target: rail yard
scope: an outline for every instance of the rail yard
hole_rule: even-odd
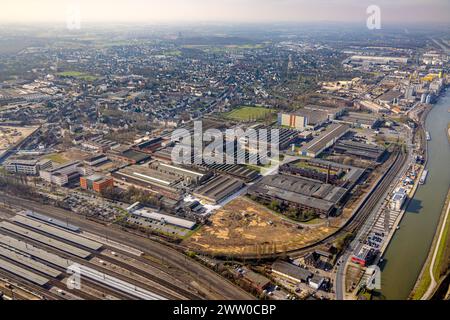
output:
[[[145,257],[142,252],[129,252],[126,247],[116,243],[114,247],[84,237],[84,231],[76,232],[64,230],[64,221],[48,217],[47,223],[32,217],[24,212],[16,213],[8,213],[10,218],[3,218],[0,224],[0,275],[11,280],[17,288],[27,288],[42,299],[143,299],[148,300],[185,299],[203,299],[203,295],[193,288],[185,287],[167,274],[166,268]]]

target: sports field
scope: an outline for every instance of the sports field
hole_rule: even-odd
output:
[[[75,71],[64,71],[66,72],[61,72],[57,74],[58,76],[65,77],[70,77],[79,79],[87,81],[94,81],[98,78],[97,77],[86,73]]]
[[[266,108],[262,107],[242,106],[231,111],[226,114],[225,113],[225,118],[232,120],[239,121],[249,121],[260,120],[265,118],[267,114],[270,114],[274,112],[273,110]]]

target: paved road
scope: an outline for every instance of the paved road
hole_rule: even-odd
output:
[[[117,241],[149,253],[162,259],[167,263],[188,274],[192,280],[196,282],[209,292],[208,299],[243,300],[255,299],[251,295],[244,291],[227,280],[221,277],[211,270],[188,258],[181,253],[160,243],[132,234],[123,231],[115,228],[109,227],[87,220],[80,216],[68,211],[50,206],[43,205],[33,201],[18,198],[0,193],[0,201],[15,205],[27,209],[36,211],[61,220],[69,222],[80,227],[86,231],[96,234],[100,236],[105,236],[109,239]]]

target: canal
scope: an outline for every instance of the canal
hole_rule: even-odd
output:
[[[387,300],[407,299],[414,286],[429,252],[450,184],[450,146],[447,136],[447,126],[450,121],[450,89],[430,111],[426,120],[426,130],[430,132],[431,138],[428,145],[429,157],[427,167],[429,174],[425,185],[419,187],[414,198],[410,203],[398,230],[392,240],[384,256],[384,265],[382,269],[382,294]]]

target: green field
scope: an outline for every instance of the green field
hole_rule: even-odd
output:
[[[87,81],[94,81],[98,78],[94,76],[83,72],[73,71],[67,71],[63,72],[57,73],[58,76],[65,77],[70,77],[79,79]]]
[[[163,55],[168,56],[181,56],[182,54],[183,53],[179,50],[167,50],[169,51],[165,51],[164,50]]]
[[[225,114],[225,118],[232,120],[239,121],[251,121],[264,119],[268,114],[272,114],[274,111],[270,109],[259,107],[242,106],[229,112]]]
[[[45,159],[48,159],[55,163],[59,164],[63,164],[67,162],[69,160],[62,155],[58,153],[53,153],[55,154],[50,154],[45,157]]]
[[[230,45],[210,45],[202,44],[204,45],[198,44],[188,44],[183,46],[183,48],[192,49],[196,49],[201,50],[208,53],[217,53],[215,54],[234,52],[239,52],[247,50],[257,50],[265,48],[266,44],[260,43],[262,44],[252,44]]]

